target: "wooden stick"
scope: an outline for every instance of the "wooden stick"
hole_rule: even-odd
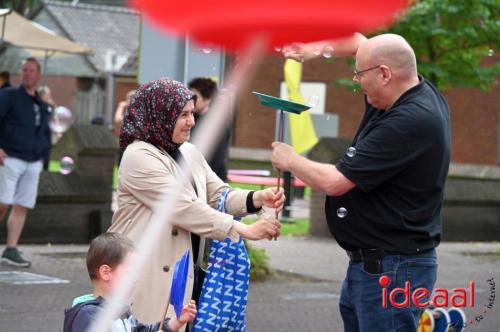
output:
[[[158,332],[163,332],[163,324],[166,318],[170,303],[170,297],[171,289],[167,298],[168,299],[167,302],[164,312],[160,321],[160,326],[159,324]]]
[[[278,127],[278,132],[279,138],[278,136],[278,141],[281,142],[283,141],[284,123],[284,114],[283,110],[280,110],[280,115]],[[282,173],[280,169],[277,169],[278,172],[277,177],[277,192],[279,192],[281,185],[281,177]],[[276,209],[275,213],[275,217],[279,222],[279,213]],[[277,240],[277,237],[275,237],[274,240]]]

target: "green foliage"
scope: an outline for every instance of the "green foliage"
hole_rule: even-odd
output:
[[[500,73],[500,63],[491,63],[490,58],[494,53],[500,49],[500,0],[420,0],[407,10],[397,23],[384,32],[395,33],[404,36],[416,52],[419,72],[434,83],[439,89],[444,90],[453,86],[477,87],[483,90],[488,90],[495,84]],[[354,87],[351,82],[344,79],[335,83]]]
[[[452,86],[471,86],[486,90],[496,82],[496,78],[500,73],[500,63],[485,66],[483,59],[494,54],[494,50],[498,50],[500,45],[500,0],[423,0],[418,2],[388,31],[404,36],[413,47],[418,57],[419,72],[431,80],[442,90]]]
[[[245,241],[245,243],[249,256],[251,262],[250,279],[252,281],[258,281],[264,279],[273,273],[272,269],[269,265],[269,258],[266,253],[265,249],[259,248],[255,248],[250,245]]]
[[[13,0],[7,1],[4,0],[0,1],[0,8],[10,8],[17,12],[21,15],[25,16],[29,15],[29,13],[39,5],[41,4],[41,0]]]

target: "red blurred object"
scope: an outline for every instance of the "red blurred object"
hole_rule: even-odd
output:
[[[146,18],[161,27],[180,35],[188,34],[201,44],[212,44],[224,47],[228,50],[236,50],[245,45],[253,36],[261,34],[267,38],[268,45],[270,51],[275,46],[280,46],[296,42],[305,42],[346,37],[351,35],[355,32],[364,32],[380,28],[391,24],[397,16],[408,4],[408,0],[389,0],[381,1],[359,0],[255,0],[251,1],[237,0],[179,0],[175,1],[155,0],[131,0],[131,5],[141,12]]]

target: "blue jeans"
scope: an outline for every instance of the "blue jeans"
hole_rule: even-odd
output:
[[[435,248],[416,255],[404,255],[394,254],[386,255],[382,260],[382,274],[371,274],[364,271],[362,262],[350,262],[342,288],[339,306],[344,325],[345,332],[370,331],[370,332],[379,331],[387,332],[394,331],[404,331],[413,332],[417,330],[419,317],[424,309],[414,306],[411,300],[411,294],[416,288],[423,287],[432,292],[437,276],[437,258]],[[398,308],[391,305],[389,298],[390,291],[397,287],[404,288],[406,280],[410,282],[410,307]],[[382,287],[379,283],[380,277],[384,275],[390,277],[390,283],[387,287],[386,307],[383,307]],[[395,299],[397,303],[403,303],[405,295],[399,292]],[[419,303],[430,300],[428,297],[419,301]]]

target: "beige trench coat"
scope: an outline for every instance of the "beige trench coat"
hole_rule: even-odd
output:
[[[169,296],[175,263],[187,249],[192,250],[184,304],[188,301],[192,293],[194,276],[193,269],[193,258],[190,232],[213,239],[221,240],[229,237],[234,241],[239,240],[239,234],[232,228],[234,220],[230,215],[218,212],[214,209],[222,192],[230,187],[217,177],[210,168],[201,153],[190,143],[184,143],[180,149],[186,162],[192,165],[196,190],[192,184],[187,185],[178,195],[179,203],[173,208],[175,214],[171,225],[166,226],[155,247],[152,254],[140,276],[135,289],[132,304],[133,314],[141,321],[152,323],[160,320]],[[137,140],[125,149],[119,170],[118,209],[113,215],[112,224],[108,231],[121,233],[138,243],[150,220],[153,206],[158,203],[159,198],[175,185],[175,177],[180,172],[178,164],[166,153],[148,143]],[[232,215],[241,216],[246,214],[246,198],[249,191],[236,189],[228,195],[226,203],[227,212]],[[174,316],[173,306],[169,306],[168,318]]]

